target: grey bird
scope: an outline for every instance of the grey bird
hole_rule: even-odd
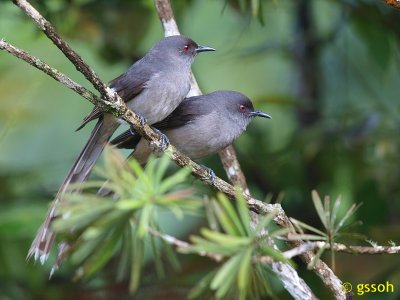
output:
[[[200,96],[185,98],[175,110],[165,119],[153,125],[156,128],[167,136],[171,144],[175,146],[178,150],[195,160],[215,153],[232,144],[235,139],[244,132],[253,118],[257,116],[271,118],[271,116],[263,112],[254,109],[253,105],[249,98],[239,92],[229,91],[218,91]],[[140,164],[144,165],[151,153],[151,148],[148,142],[142,138],[137,133],[127,130],[110,142],[118,148],[136,149],[130,156],[135,158]]]
[[[175,109],[188,93],[190,89],[190,76],[191,66],[197,53],[207,51],[216,51],[213,48],[199,45],[189,38],[184,36],[170,36],[161,40],[141,59],[135,63],[123,74],[111,81],[109,86],[123,98],[128,107],[144,118],[151,125],[164,119]],[[77,130],[82,129],[90,120],[99,119],[92,132],[89,139],[64,180],[49,210],[45,220],[39,229],[28,253],[28,258],[33,257],[44,263],[51,249],[55,236],[50,227],[52,220],[56,217],[55,208],[57,203],[62,200],[63,195],[71,183],[77,184],[85,181],[105,146],[122,121],[110,114],[104,113],[96,106],[89,115],[85,117],[82,124]]]

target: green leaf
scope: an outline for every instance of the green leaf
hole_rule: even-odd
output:
[[[159,247],[157,244],[158,239],[152,235],[149,235],[151,249],[152,251],[154,262],[157,275],[159,278],[163,278],[165,277],[165,273],[161,258],[161,255]]]
[[[154,206],[148,204],[144,206],[140,213],[140,218],[137,232],[137,236],[140,238],[143,238],[147,232],[147,227],[148,229],[149,225],[154,208]]]
[[[254,237],[259,235],[262,230],[266,228],[269,223],[273,220],[278,213],[279,212],[275,210],[275,211],[261,217],[260,218],[256,227],[252,235]]]
[[[247,236],[250,236],[252,230],[251,226],[250,213],[247,203],[243,197],[243,195],[238,188],[236,191],[236,204],[237,208],[241,221],[242,228],[244,229]]]
[[[133,171],[135,175],[137,178],[141,177],[145,177],[146,175],[143,169],[139,163],[134,159],[129,159],[128,163],[130,167]]]
[[[202,228],[200,232],[205,237],[210,240],[226,247],[235,247],[246,246],[251,243],[251,239],[244,237],[231,236],[229,235],[214,231],[211,230],[207,228]]]
[[[125,275],[127,272],[130,262],[131,255],[133,242],[133,236],[132,227],[130,223],[132,221],[129,221],[129,222],[125,224],[125,228],[123,234],[122,239],[121,254],[118,266],[117,279],[118,281],[122,281],[124,279]]]
[[[269,233],[268,237],[271,238],[273,238],[285,236],[289,233],[292,232],[292,229],[288,228],[282,228],[280,229],[279,229]]]
[[[260,4],[259,0],[251,0],[251,4],[252,14],[253,16],[257,16],[259,12],[259,8]]]
[[[326,230],[330,232],[333,227],[330,226],[331,222],[331,209],[330,198],[329,196],[325,196],[324,199],[324,208],[326,220]]]
[[[158,184],[163,181],[162,180],[162,179],[165,174],[170,162],[170,160],[168,156],[164,154],[160,159],[158,159],[157,171],[155,172],[154,181],[154,182]]]
[[[335,229],[335,234],[343,227],[345,223],[358,209],[361,205],[362,204],[355,205],[357,204],[353,204],[346,213],[344,217],[342,218],[338,224]]]
[[[104,180],[92,180],[87,182],[81,183],[73,183],[68,186],[68,190],[72,190],[72,191],[78,188],[88,189],[92,188],[96,188],[96,189],[100,188],[104,185],[108,185],[110,183],[108,182],[104,182]]]
[[[341,196],[339,196],[335,201],[332,211],[331,216],[330,224],[330,228],[335,228],[335,223],[339,209],[341,202]]]
[[[231,202],[224,194],[220,193],[219,192],[218,197],[219,202],[222,206],[222,207],[226,213],[226,218],[228,218],[233,226],[236,233],[237,231],[238,235],[243,236],[245,235],[245,231],[240,221],[239,217],[234,208]]]
[[[252,282],[251,288],[250,290],[251,294],[256,295],[256,297],[249,297],[250,299],[259,298],[265,298],[261,296],[269,295],[270,296],[266,298],[268,298],[274,299],[276,297],[272,294],[271,290],[272,290],[269,279],[271,278],[271,273],[267,272],[267,269],[265,265],[259,264],[255,264],[253,267],[253,272],[251,272]]]
[[[99,247],[103,241],[109,233],[109,231],[105,231],[90,240],[85,240],[84,242],[80,240],[78,240],[72,245],[77,249],[71,253],[70,258],[71,262],[75,265],[82,265],[86,259],[88,259]]]
[[[226,233],[233,236],[239,236],[240,234],[237,229],[235,225],[229,216],[226,210],[224,210],[218,202],[214,201],[213,200],[212,204],[214,207],[214,211],[218,221],[221,226]]]
[[[111,232],[103,241],[101,245],[94,253],[86,262],[83,267],[84,271],[84,277],[89,278],[107,263],[115,252],[118,245],[118,242],[122,234],[123,226],[119,226],[112,230]]]
[[[235,277],[238,272],[242,256],[240,253],[232,257],[227,261],[223,265],[218,271],[214,277],[211,283],[211,287],[213,290],[217,290],[216,294],[217,298],[221,298],[225,296],[228,290],[232,288],[232,284]]]
[[[129,289],[130,293],[134,294],[136,292],[139,285],[141,273],[142,266],[144,257],[143,258],[144,247],[144,243],[143,239],[139,237],[137,233],[136,232],[133,246],[134,244],[134,249],[132,258],[131,263],[132,261],[131,270],[131,276],[130,280]]]
[[[328,239],[328,237],[326,235],[324,238],[324,236],[309,234],[290,234],[288,237],[289,240],[310,240],[327,241]]]
[[[172,248],[171,244],[163,240],[161,240],[162,243],[164,247],[165,253],[166,258],[167,258],[169,263],[175,270],[179,270],[181,266],[176,253],[174,249]]]
[[[261,1],[259,5],[258,19],[261,25],[263,26],[265,25],[263,11],[263,4]]]
[[[307,266],[308,271],[309,270],[313,269],[316,263],[320,258],[324,251],[327,249],[328,245],[329,244],[326,244],[322,247],[321,247],[313,258],[309,263]]]
[[[199,253],[206,252],[215,254],[219,254],[225,256],[230,256],[234,254],[241,249],[242,249],[242,245],[235,247],[226,247],[223,245],[221,245],[211,242],[200,237],[195,236],[191,236],[190,239],[194,245],[194,246],[189,247],[191,248],[185,250],[185,254],[187,252],[195,252]]]
[[[279,251],[270,246],[264,246],[259,249],[259,250],[262,255],[269,256],[273,258],[273,259],[277,261],[281,261],[287,263],[289,263],[289,260]]]
[[[250,269],[252,257],[253,248],[249,247],[245,251],[242,256],[239,270],[237,282],[238,282],[238,286],[239,290],[246,291],[247,288],[249,284],[249,275],[251,270]]]
[[[105,214],[112,209],[113,203],[105,201],[98,201],[95,207],[91,207],[91,210],[86,204],[82,206],[69,206],[70,210],[74,210],[76,212],[72,213],[67,209],[63,210],[62,214],[66,216],[55,220],[53,227],[55,231],[60,232],[70,232],[72,228],[74,230],[79,231],[85,228]]]
[[[136,210],[143,207],[147,202],[146,199],[120,199],[116,204],[116,208],[122,210]]]
[[[191,172],[192,171],[188,168],[183,168],[181,169],[171,176],[163,180],[161,184],[159,189],[160,193],[165,193],[171,189],[173,187],[185,181],[188,176]]]
[[[313,232],[321,236],[321,237],[325,237],[326,235],[327,234],[311,226],[296,219],[292,218],[290,218],[291,222],[297,226],[303,229],[305,229]],[[301,232],[303,232],[302,230]]]
[[[94,221],[91,227],[94,227],[100,229],[109,228],[119,223],[126,223],[131,216],[131,214],[129,211],[115,210],[111,210],[105,214],[100,218],[98,220]]]
[[[312,198],[314,205],[315,208],[320,219],[322,223],[325,228],[328,228],[328,222],[325,211],[323,207],[321,199],[317,192],[318,191],[313,190],[312,193]]]
[[[212,280],[216,273],[216,271],[210,271],[206,276],[202,278],[198,284],[191,290],[188,296],[189,299],[197,299],[199,298],[208,291],[210,285]]]

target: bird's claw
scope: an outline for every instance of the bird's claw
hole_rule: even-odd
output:
[[[147,120],[145,119],[146,118],[140,115],[138,115],[139,121],[141,126],[143,127],[147,122]]]
[[[139,120],[140,126],[143,127],[147,122],[146,118],[140,115],[137,115]],[[130,125],[130,129],[129,130],[132,136],[134,136],[138,133],[137,132],[134,126],[132,125]]]
[[[153,130],[159,134],[160,138],[160,144],[161,145],[157,146],[159,154],[163,154],[170,144],[170,142],[167,136],[160,131],[156,128],[152,127]]]
[[[207,178],[213,185],[215,182],[216,176],[214,171],[210,168],[204,165],[199,164],[201,165],[199,166],[202,166],[207,172]]]

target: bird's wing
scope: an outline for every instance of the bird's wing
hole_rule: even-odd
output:
[[[130,130],[127,130],[113,139],[110,143],[118,148],[123,149],[132,149],[136,148],[136,147],[139,142],[141,138],[141,136],[137,133]]]
[[[110,81],[109,85],[114,91],[118,93],[121,98],[126,102],[127,102],[134,98],[142,92],[146,86],[147,82],[154,76],[157,75],[157,71],[144,63],[143,64],[143,60],[140,60],[134,64],[124,73],[111,81]],[[77,131],[83,128],[86,124],[95,119],[99,118],[103,113],[101,109],[95,106],[92,111],[84,118],[81,124],[77,129]]]
[[[95,106],[91,112],[85,117],[80,125],[76,130],[77,131],[78,131],[83,128],[86,124],[95,119],[99,118],[103,113],[101,109],[99,107]]]
[[[178,128],[185,125],[190,122],[203,115],[209,114],[212,110],[212,103],[208,103],[207,95],[200,96],[185,98],[177,108],[167,117],[163,120],[152,125],[156,128],[162,131],[163,130]]]
[[[207,103],[204,95],[199,97],[192,97],[184,99],[182,103],[165,119],[152,125],[154,127],[161,131],[173,129],[181,127],[193,121],[200,116],[208,114],[212,111],[212,103]],[[139,134],[133,134],[129,129],[121,134],[111,141],[111,144],[115,145],[119,148],[128,149],[134,149],[137,145],[141,138]]]
[[[155,67],[150,64],[146,64],[143,59],[137,62],[130,67],[126,72],[114,79],[108,85],[115,91],[127,102],[135,97],[142,92],[146,85],[149,80],[153,77],[158,75]]]

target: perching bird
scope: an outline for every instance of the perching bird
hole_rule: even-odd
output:
[[[190,74],[191,66],[197,53],[207,51],[216,51],[212,48],[198,45],[188,37],[182,36],[170,36],[161,40],[141,59],[135,63],[124,73],[110,82],[110,87],[123,98],[128,107],[144,118],[151,125],[164,119],[175,109],[188,93],[190,89]],[[80,183],[86,180],[90,172],[105,146],[122,121],[112,115],[105,113],[96,106],[89,115],[85,118],[78,130],[94,119],[99,119],[92,132],[89,139],[62,184],[49,210],[45,220],[39,229],[28,253],[28,258],[33,257],[44,263],[51,249],[55,236],[50,227],[52,220],[55,216],[55,206],[62,198],[69,184],[74,183]]]
[[[271,118],[268,114],[255,110],[251,101],[244,95],[240,93],[231,91],[218,91],[205,95],[192,97],[184,99],[181,103],[166,119],[153,125],[167,136],[172,145],[192,159],[198,159],[215,153],[231,144],[246,129],[248,125],[255,116],[259,116],[267,118]],[[150,144],[138,134],[128,130],[123,133],[111,141],[112,144],[119,148],[135,149],[131,156],[135,158],[141,164],[145,164],[151,152]]]

